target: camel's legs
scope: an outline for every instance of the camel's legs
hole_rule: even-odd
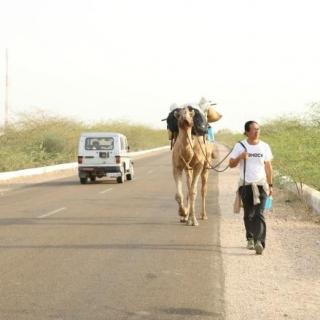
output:
[[[198,222],[195,215],[195,203],[197,192],[197,186],[201,171],[202,167],[200,166],[196,167],[198,168],[194,168],[193,172],[192,179],[191,187],[189,193],[189,202],[190,200],[189,209],[189,214],[187,224],[189,226],[198,226]]]
[[[209,170],[205,168],[204,168],[201,174],[201,179],[202,183],[201,190],[201,194],[202,198],[201,207],[200,219],[206,220],[208,219],[206,211],[206,198],[208,187],[208,182]]]
[[[176,192],[175,199],[178,203],[179,207],[179,215],[182,217],[186,217],[187,215],[187,209],[184,205],[183,202],[183,198],[182,179],[182,170],[175,167],[174,166],[173,173],[176,184]]]
[[[192,174],[193,171],[191,170],[185,169],[186,177],[187,187],[186,204],[186,216],[180,219],[181,222],[186,222],[188,220],[188,216],[190,209],[190,204],[189,193],[191,188]]]

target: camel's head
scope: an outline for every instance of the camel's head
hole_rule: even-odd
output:
[[[174,114],[178,121],[178,127],[182,129],[185,129],[192,128],[193,124],[193,118],[195,114],[195,113],[192,107],[190,106],[186,106],[175,111]]]

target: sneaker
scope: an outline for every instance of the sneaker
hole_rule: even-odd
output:
[[[260,241],[257,241],[254,247],[254,248],[256,252],[256,254],[261,255],[264,249],[263,246]]]
[[[255,240],[251,239],[247,241],[247,244],[246,248],[250,250],[254,250],[254,241]]]

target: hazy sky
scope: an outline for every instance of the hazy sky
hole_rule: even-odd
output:
[[[287,113],[305,111],[309,102],[320,101],[320,1],[270,0],[266,1],[254,0],[158,0],[87,0],[0,0],[0,115],[3,122],[5,48],[9,48],[10,88],[10,102],[11,114],[38,107],[60,114],[84,120],[103,120],[119,118],[165,128],[165,124],[159,120],[165,118],[172,103],[196,102],[203,96],[218,102],[218,110],[225,116],[214,127],[242,130],[243,122],[250,119],[259,121]]]

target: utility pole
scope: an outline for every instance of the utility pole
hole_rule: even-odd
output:
[[[6,75],[5,92],[5,115],[4,130],[6,130],[8,126],[9,118],[9,84],[8,67],[8,49],[6,49]]]

